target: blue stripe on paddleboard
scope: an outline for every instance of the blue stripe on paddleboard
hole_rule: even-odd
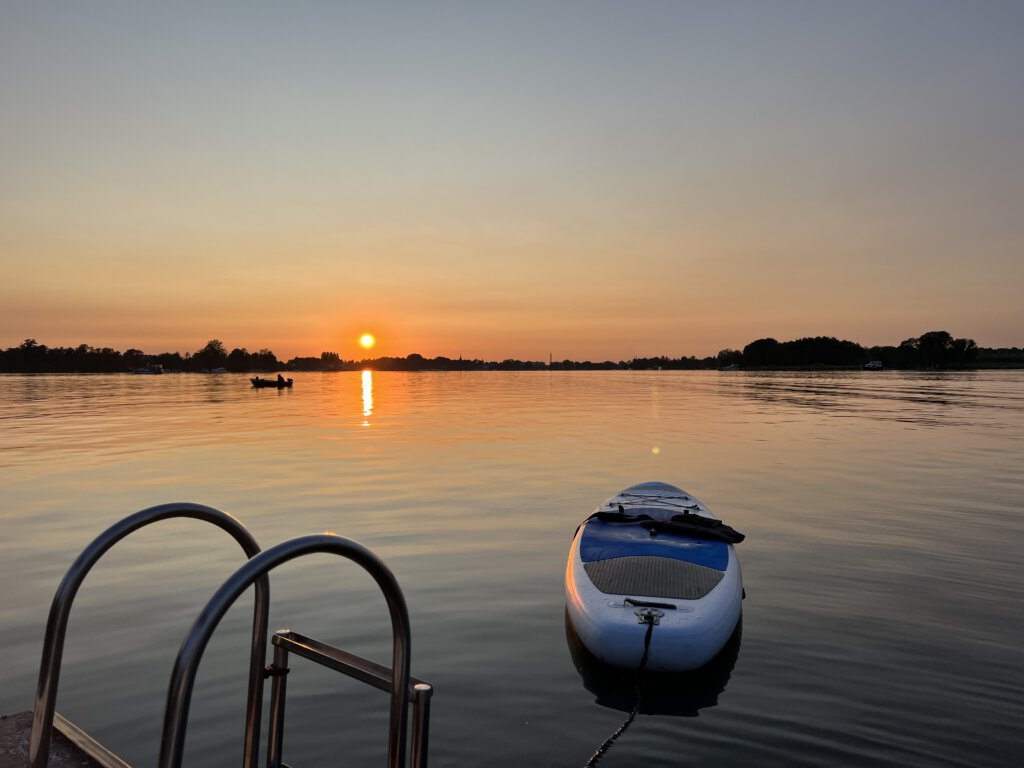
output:
[[[725,542],[697,539],[664,532],[652,537],[645,528],[638,525],[610,524],[594,519],[586,523],[580,544],[580,552],[583,563],[627,556],[656,556],[672,558],[724,571],[728,564],[728,546]]]

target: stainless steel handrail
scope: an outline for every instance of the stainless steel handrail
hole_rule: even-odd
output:
[[[237,519],[217,509],[193,503],[170,503],[145,509],[127,517],[104,531],[86,547],[67,571],[56,592],[51,606],[45,631],[30,743],[29,768],[43,768],[47,766],[65,636],[72,602],[85,577],[98,560],[116,543],[138,529],[159,521],[172,518],[190,518],[212,523],[230,534],[239,543],[248,559],[260,553],[260,548],[252,536]],[[265,663],[269,606],[269,580],[262,574],[249,583],[256,583],[247,703],[245,722],[244,768],[257,768],[262,704],[263,667]]]
[[[268,736],[268,751],[267,768],[282,768],[282,756],[286,684],[290,652],[383,691],[392,691],[393,675],[390,668],[287,629],[274,632],[271,643],[275,646],[273,665],[271,671],[273,678]],[[413,707],[411,768],[426,768],[427,762],[430,702],[433,690],[431,684],[410,675],[408,695]]]
[[[199,663],[212,634],[227,611],[244,591],[276,567],[295,558],[314,553],[334,553],[354,561],[366,570],[382,590],[390,612],[393,639],[388,754],[388,768],[400,768],[404,764],[409,695],[411,635],[407,607],[395,577],[383,562],[368,549],[354,541],[334,534],[325,533],[301,537],[283,542],[255,556],[237,570],[209,600],[183,641],[175,663],[168,692],[158,768],[181,768],[190,702]]]

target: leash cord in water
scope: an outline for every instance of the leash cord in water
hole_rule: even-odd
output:
[[[636,696],[634,705],[630,713],[623,723],[601,744],[587,762],[583,768],[591,768],[596,765],[613,744],[631,725],[639,711],[641,700],[641,684],[642,676],[648,660],[649,648],[653,631],[655,619],[655,615],[645,615],[644,619],[647,625],[644,641],[644,650],[637,676],[635,692]]]

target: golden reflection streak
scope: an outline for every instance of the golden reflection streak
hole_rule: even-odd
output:
[[[368,418],[373,413],[373,391],[372,370],[366,369],[362,371],[362,387],[363,413],[364,419],[363,426],[370,426]]]

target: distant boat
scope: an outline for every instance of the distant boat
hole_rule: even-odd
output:
[[[739,371],[741,367],[737,364],[732,364],[730,365],[724,366],[719,369],[721,371]]]
[[[869,370],[873,371],[878,370],[883,370],[884,367],[882,361],[875,360],[865,363],[862,370]]]
[[[291,388],[293,384],[293,380],[290,378],[282,380],[274,379],[263,379],[257,376],[251,379],[252,386],[256,388]]]
[[[159,364],[154,364],[147,367],[140,368],[131,370],[131,373],[137,375],[158,375],[163,374],[163,367]]]

